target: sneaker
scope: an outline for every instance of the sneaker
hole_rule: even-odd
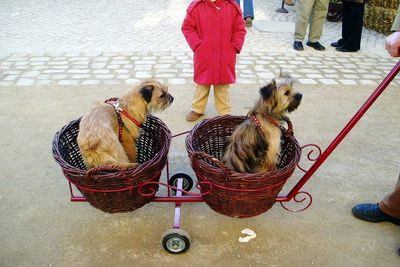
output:
[[[191,111],[187,114],[186,119],[187,121],[192,122],[197,120],[204,114],[200,114],[193,111]]]
[[[387,221],[393,223],[397,225],[400,225],[400,218],[396,218],[386,214],[379,208],[378,204],[374,203],[375,204],[366,203],[364,204],[359,204],[353,207],[352,210],[353,215],[358,218],[369,222],[378,222]]]
[[[253,21],[252,23],[253,19],[250,17],[248,17],[245,19],[246,27],[252,27]]]
[[[318,42],[309,42],[309,40],[306,44],[308,45],[306,46],[309,46],[315,49],[315,50],[324,51],[325,49],[325,47]]]

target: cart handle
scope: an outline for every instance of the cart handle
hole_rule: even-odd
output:
[[[284,196],[285,201],[292,199],[299,191],[302,187],[311,177],[322,164],[340,143],[362,117],[370,107],[387,87],[400,71],[400,62],[399,60],[393,68],[378,86],[371,95],[366,101],[360,108],[352,118],[345,126],[337,136],[326,149],[318,158],[308,171],[304,175],[293,188],[285,198]]]

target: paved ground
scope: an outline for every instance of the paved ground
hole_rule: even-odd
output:
[[[0,144],[3,167],[0,182],[0,266],[170,266],[391,266],[398,266],[397,248],[400,244],[398,227],[387,223],[373,225],[354,219],[349,212],[352,206],[361,201],[377,201],[393,187],[399,171],[399,82],[397,78],[393,83],[305,187],[315,198],[310,209],[302,213],[288,213],[276,206],[266,213],[255,218],[240,220],[218,215],[203,204],[188,204],[184,206],[183,228],[193,236],[192,249],[184,255],[172,256],[161,250],[159,242],[160,235],[171,226],[172,205],[153,203],[132,213],[111,215],[103,213],[84,203],[70,203],[64,177],[51,156],[51,141],[56,131],[69,121],[81,115],[93,102],[121,94],[142,78],[153,77],[168,82],[175,97],[175,104],[160,116],[174,134],[189,129],[194,125],[184,120],[185,112],[189,109],[192,92],[192,55],[179,29],[189,0],[112,1],[108,0],[70,0],[58,1],[2,0],[0,4],[0,97],[7,108],[0,111]],[[361,51],[347,54],[337,52],[328,45],[340,36],[341,24],[326,22],[321,41],[328,49],[321,53],[308,47],[302,53],[292,50],[294,7],[287,7],[289,14],[276,13],[280,0],[255,0],[255,26],[249,29],[244,47],[238,62],[238,80],[232,91],[233,114],[244,114],[252,104],[261,84],[273,77],[273,72],[280,66],[300,79],[299,88],[305,95],[302,107],[292,116],[297,137],[301,144],[316,143],[325,148],[397,61],[389,57],[382,48],[385,36],[364,28]],[[183,138],[174,140],[170,153],[171,172],[183,171],[190,173]],[[243,227],[256,230],[257,238],[245,244],[237,241]],[[206,111],[206,117],[216,116],[211,102]]]
[[[164,80],[171,84],[183,84],[190,83],[192,78],[192,55],[180,31],[180,27],[188,1],[177,0],[165,1],[121,1],[111,9],[106,7],[111,3],[106,0],[96,1],[90,0],[79,4],[75,1],[42,1],[38,4],[30,1],[1,1],[0,6],[0,24],[2,28],[0,43],[0,86],[20,86],[57,84],[62,85],[131,84],[142,78],[153,77]],[[255,1],[255,26],[249,30],[244,48],[238,62],[238,83],[258,84],[270,79],[278,66],[290,71],[294,70],[301,83],[308,84],[346,85],[367,84],[373,85],[379,82],[382,76],[393,66],[394,62],[382,49],[385,36],[364,28],[361,52],[345,54],[336,52],[329,44],[339,38],[342,24],[327,22],[321,42],[328,46],[327,52],[317,52],[308,46],[304,52],[296,52],[291,48],[292,44],[295,15],[294,7],[288,7],[289,14],[275,13],[280,1]],[[275,32],[274,27],[278,21],[288,23],[283,32]]]

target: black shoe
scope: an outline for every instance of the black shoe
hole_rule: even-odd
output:
[[[295,41],[293,45],[293,48],[298,51],[302,51],[304,50],[302,42],[298,41]]]
[[[341,39],[336,42],[331,43],[331,46],[337,48],[335,47],[339,47],[343,45],[343,39]]]
[[[324,51],[325,49],[325,47],[318,42],[309,42],[309,40],[306,44],[308,45],[306,46],[309,46],[315,49],[315,50]]]
[[[353,207],[352,210],[353,215],[358,218],[369,222],[378,222],[387,221],[393,223],[397,225],[400,225],[400,218],[396,218],[386,214],[379,208],[378,204],[373,204],[368,203],[364,204],[359,204]]]
[[[335,50],[342,52],[357,52],[358,50],[349,49],[342,47],[344,46],[340,46],[335,48],[337,49]]]

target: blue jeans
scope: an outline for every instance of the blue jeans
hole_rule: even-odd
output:
[[[243,0],[244,9],[243,12],[243,16],[244,18],[251,17],[253,19],[254,19],[254,15],[253,0]],[[240,0],[235,0],[239,5],[240,7]]]

